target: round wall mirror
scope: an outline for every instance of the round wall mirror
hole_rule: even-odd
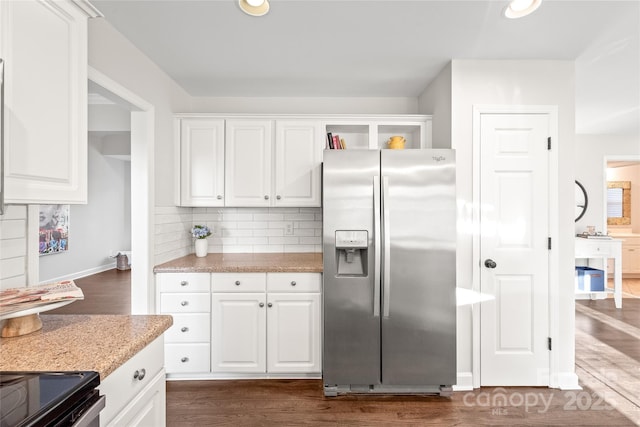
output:
[[[575,183],[575,222],[581,219],[584,215],[587,209],[588,203],[588,199],[586,191],[584,187],[581,183],[576,180]]]

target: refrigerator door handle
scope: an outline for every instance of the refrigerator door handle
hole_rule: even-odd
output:
[[[385,176],[382,179],[382,205],[383,215],[383,264],[383,317],[389,317],[390,309],[390,292],[391,288],[390,273],[390,231],[389,222],[390,222],[388,189],[389,185],[389,178]]]
[[[380,181],[380,176],[373,176],[373,185],[374,195],[373,199],[374,205],[374,273],[373,290],[374,294],[373,303],[373,317],[379,317],[380,313],[380,289],[381,285],[380,280],[381,261],[380,256],[381,252],[380,248],[381,240],[381,228]]]

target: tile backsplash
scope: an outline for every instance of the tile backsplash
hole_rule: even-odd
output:
[[[322,252],[322,208],[200,208],[156,207],[156,241],[155,250],[157,262],[164,262],[193,252],[193,240],[190,234],[191,227],[196,224],[206,225],[213,229],[213,236],[209,237],[209,253],[254,253],[277,252]]]

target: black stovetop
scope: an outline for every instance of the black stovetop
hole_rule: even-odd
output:
[[[11,426],[40,426],[53,425],[60,416],[79,403],[86,399],[97,387],[100,383],[98,372],[86,371],[62,372],[16,372],[0,371],[0,427]]]

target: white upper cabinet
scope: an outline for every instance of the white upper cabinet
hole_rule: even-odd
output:
[[[274,190],[275,198],[273,206],[289,207],[316,206],[321,206],[321,188],[322,138],[323,134],[320,121],[306,120],[278,120],[276,124],[275,157],[275,185]]]
[[[97,15],[88,3],[62,0],[0,1],[0,56],[5,63],[4,86],[4,149],[5,203],[87,203],[87,18]]]
[[[225,206],[266,207],[271,206],[272,144],[272,120],[236,119],[226,121],[225,172]]]
[[[180,130],[180,206],[224,206],[224,176],[225,172],[224,161],[225,146],[224,131],[224,119],[183,119],[176,124]]]

